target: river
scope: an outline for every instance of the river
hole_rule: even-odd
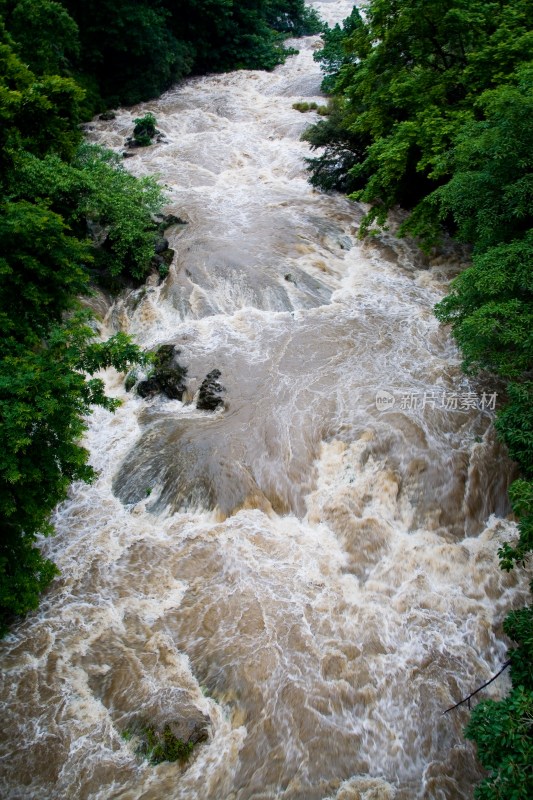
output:
[[[42,545],[62,571],[40,606],[1,643],[3,730],[0,788],[9,800],[393,800],[469,800],[480,775],[472,746],[461,737],[469,710],[441,713],[495,672],[507,657],[501,619],[526,596],[526,579],[518,569],[508,575],[498,569],[497,546],[515,533],[504,498],[511,471],[491,431],[495,387],[469,383],[460,370],[459,354],[431,311],[462,264],[452,246],[429,259],[388,231],[362,244],[356,237],[363,209],[342,196],[316,193],[307,182],[304,160],[310,151],[299,135],[316,116],[292,109],[294,101],[320,101],[320,72],[312,57],[319,37],[298,40],[299,53],[271,73],[245,71],[188,80],[152,102],[119,111],[114,122],[93,121],[88,138],[121,152],[135,117],[152,110],[165,140],[128,158],[126,167],[138,175],[157,175],[169,190],[169,210],[189,222],[169,232],[176,256],[166,280],[120,296],[100,321],[103,336],[124,329],[145,347],[174,343],[188,372],[185,402],[158,397],[146,401],[124,390],[124,377],[111,370],[104,375],[109,393],[124,402],[115,414],[95,409],[86,439],[99,477],[92,486],[75,485],[55,516],[57,536]],[[160,726],[173,721],[186,733],[207,725],[209,740],[197,746],[189,763],[149,766],[121,734],[142,721]],[[214,413],[197,410],[193,399],[205,375],[220,369],[226,405]],[[329,23],[348,17],[351,2],[313,2]],[[497,698],[508,689],[505,674],[484,693]]]

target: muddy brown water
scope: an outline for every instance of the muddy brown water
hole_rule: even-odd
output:
[[[185,403],[157,397],[147,402],[124,390],[123,377],[109,370],[105,377],[109,392],[124,401],[115,415],[96,409],[86,439],[99,477],[93,486],[76,485],[55,516],[58,536],[42,545],[63,571],[39,607],[1,643],[2,688],[1,796],[14,799],[139,800],[468,800],[480,775],[472,747],[461,738],[467,710],[443,717],[442,711],[495,672],[506,656],[501,619],[525,597],[527,580],[518,570],[506,576],[498,567],[497,546],[517,532],[505,516],[509,465],[493,437],[490,386],[471,385],[460,372],[458,353],[431,311],[461,264],[452,248],[431,261],[389,233],[362,245],[356,237],[362,209],[341,196],[315,193],[306,181],[304,161],[309,152],[299,135],[316,116],[294,111],[292,104],[303,99],[319,101],[320,72],[312,57],[318,38],[299,40],[300,53],[273,73],[245,72],[191,79],[152,102],[119,112],[114,122],[92,122],[89,138],[120,151],[136,116],[152,110],[166,139],[128,159],[126,167],[138,175],[155,174],[169,189],[169,210],[190,222],[168,234],[177,254],[166,281],[122,296],[108,310],[101,301],[102,335],[125,329],[145,347],[174,342],[189,373]],[[185,734],[207,717],[210,741],[198,746],[189,764],[149,766],[120,735],[141,719],[161,726],[174,720]],[[213,414],[196,410],[192,400],[207,372],[220,369],[226,407]],[[337,0],[313,3],[331,23],[347,16],[352,4]],[[497,698],[508,688],[503,675],[486,693]]]

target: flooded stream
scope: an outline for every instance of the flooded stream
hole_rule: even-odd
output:
[[[119,111],[114,122],[93,121],[88,138],[121,152],[135,117],[152,110],[165,139],[126,160],[135,175],[157,175],[169,190],[169,210],[189,223],[168,231],[176,256],[166,279],[120,296],[101,321],[103,336],[124,329],[144,347],[173,343],[188,370],[185,403],[158,396],[148,401],[124,390],[124,377],[110,370],[105,377],[109,393],[124,402],[114,415],[98,408],[92,415],[86,441],[99,476],[93,486],[75,485],[55,516],[58,536],[42,545],[63,572],[38,608],[1,643],[3,726],[0,793],[13,800],[469,800],[480,774],[472,748],[461,736],[467,709],[443,717],[441,712],[492,675],[506,659],[501,619],[526,596],[526,580],[517,570],[508,575],[498,569],[497,546],[513,534],[505,497],[511,471],[491,428],[495,387],[472,384],[461,374],[459,354],[431,311],[460,265],[453,249],[431,259],[389,233],[363,244],[356,237],[363,210],[342,196],[316,193],[307,182],[304,159],[310,151],[299,135],[317,116],[292,109],[301,100],[320,102],[320,71],[312,56],[320,38],[298,40],[299,52],[273,73],[244,71],[187,80],[155,101]],[[121,735],[141,720],[160,726],[173,720],[186,736],[201,725],[210,733],[187,764],[148,765]],[[193,398],[212,369],[220,370],[225,406],[214,412],[198,411]],[[351,2],[312,2],[329,23],[348,17]],[[485,694],[498,698],[508,687],[504,674]]]

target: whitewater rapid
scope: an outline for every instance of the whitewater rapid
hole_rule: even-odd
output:
[[[0,774],[2,797],[25,800],[162,800],[468,800],[480,775],[472,747],[461,735],[469,711],[441,712],[496,672],[507,656],[502,617],[526,597],[527,579],[519,569],[507,574],[498,569],[498,545],[516,534],[505,500],[511,469],[492,432],[494,386],[469,383],[461,373],[459,354],[431,311],[461,266],[461,252],[451,247],[427,258],[389,231],[362,244],[356,237],[363,209],[341,196],[315,193],[306,180],[304,128],[318,117],[292,109],[295,101],[320,101],[320,71],[312,57],[320,39],[311,36],[295,43],[301,52],[271,73],[245,71],[188,80],[151,102],[118,111],[114,122],[92,121],[88,138],[120,152],[137,116],[152,110],[165,139],[124,162],[135,175],[156,175],[168,190],[168,210],[188,222],[168,234],[176,255],[168,277],[99,305],[102,336],[125,329],[145,348],[174,343],[188,372],[185,402],[159,397],[146,401],[124,390],[124,376],[110,370],[104,376],[109,393],[123,401],[115,415],[99,409],[92,414],[86,440],[98,478],[92,486],[76,484],[54,517],[58,535],[42,546],[62,571],[40,606],[1,643],[3,729]],[[209,735],[187,764],[148,765],[121,734],[139,722],[207,727]],[[193,399],[206,373],[219,368],[226,406],[214,413],[197,411]],[[329,23],[342,20],[352,9],[346,0],[312,3]],[[504,674],[485,693],[498,698],[508,689]]]

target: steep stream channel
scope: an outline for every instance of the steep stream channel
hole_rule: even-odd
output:
[[[465,708],[444,717],[441,712],[495,672],[506,657],[500,623],[508,609],[522,600],[527,584],[520,572],[502,574],[496,557],[499,543],[513,534],[513,524],[504,519],[509,468],[490,431],[494,387],[468,383],[460,371],[458,353],[431,311],[460,265],[454,250],[429,260],[390,233],[363,244],[356,239],[362,210],[342,196],[315,193],[305,179],[303,129],[317,117],[292,109],[297,100],[319,100],[320,72],[312,57],[318,37],[298,41],[299,52],[273,73],[240,72],[188,80],[153,102],[118,112],[115,122],[94,121],[89,138],[121,152],[135,117],[152,110],[166,139],[126,161],[136,175],[157,174],[169,190],[170,211],[189,221],[168,234],[177,254],[167,279],[119,298],[104,317],[102,334],[125,329],[144,347],[175,343],[188,370],[186,403],[158,396],[148,401],[124,390],[124,375],[106,374],[108,392],[124,401],[117,414],[96,410],[86,439],[100,476],[93,486],[76,485],[56,516],[57,536],[43,545],[63,572],[39,607],[0,644],[2,721],[1,795],[12,800],[271,800],[467,800],[480,776],[471,745],[462,738]],[[210,740],[197,746],[188,765],[148,765],[120,735],[140,719],[159,725],[177,720],[185,733],[207,724]],[[226,407],[213,413],[198,411],[191,401],[207,372],[220,369]],[[346,0],[312,3],[329,22],[341,21],[352,9]],[[507,688],[505,674],[486,693],[496,698]]]

